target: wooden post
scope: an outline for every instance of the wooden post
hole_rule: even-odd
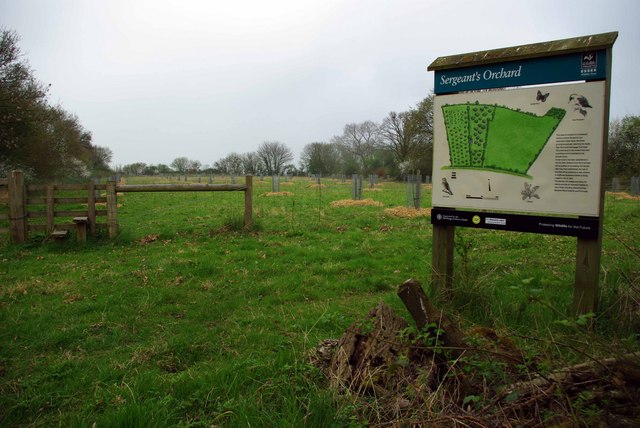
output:
[[[117,207],[116,182],[110,179],[106,184],[107,210],[107,220],[108,232],[109,238],[116,238],[118,231]]]
[[[448,295],[452,288],[453,280],[454,250],[455,226],[443,225],[433,225],[432,250],[432,291],[434,296],[438,294]]]
[[[246,181],[245,199],[244,214],[244,227],[249,229],[252,225],[252,181],[253,177],[251,175],[247,175],[245,179]]]
[[[26,187],[24,181],[24,177],[22,171],[12,171],[8,178],[9,219],[10,223],[10,230],[11,242],[15,244],[24,243],[28,236],[28,230],[26,202]]]
[[[573,302],[574,313],[577,315],[591,313],[596,313],[599,297],[599,273],[601,253],[601,239],[590,239],[578,238],[577,246],[575,278]]]
[[[53,183],[46,186],[46,204],[47,216],[46,233],[50,234],[54,231],[55,223],[54,216],[55,218],[55,208],[54,204],[55,190]]]
[[[596,239],[588,239],[578,238],[577,243],[573,307],[575,316],[597,311],[599,298],[599,280],[601,256],[605,191],[605,180],[606,158],[608,146],[611,81],[612,47],[607,47],[607,56],[604,104],[604,111],[602,137],[602,154],[600,168],[600,193],[598,227],[598,235]]]
[[[74,218],[73,221],[76,225],[76,236],[78,242],[86,242],[87,236],[87,227],[89,222],[88,217],[79,216]]]
[[[87,214],[88,213],[89,230],[92,235],[96,233],[96,220],[95,197],[95,182],[92,180],[90,180],[87,186],[88,196],[87,200],[88,208]]]

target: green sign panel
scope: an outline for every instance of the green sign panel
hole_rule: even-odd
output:
[[[485,89],[563,82],[589,80],[603,80],[606,76],[606,50],[598,50],[598,51],[586,52],[492,64],[455,69],[439,70],[435,72],[435,94],[442,94]]]

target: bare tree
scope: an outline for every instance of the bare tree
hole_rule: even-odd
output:
[[[397,162],[401,163],[411,159],[415,149],[416,141],[412,132],[411,127],[407,127],[407,113],[403,112],[399,113],[393,111],[388,114],[383,121],[380,127],[380,134],[386,147],[392,151]]]
[[[379,126],[375,123],[371,121],[367,121],[360,123],[353,123],[345,125],[342,135],[333,137],[332,142],[339,144],[357,160],[359,169],[364,172],[368,169],[375,155],[376,150],[380,147],[380,135]]]
[[[190,160],[188,166],[188,168],[189,172],[194,173],[198,173],[200,170],[202,166],[202,164],[200,161],[194,160]]]
[[[171,164],[171,167],[176,171],[181,174],[183,174],[187,172],[190,164],[190,160],[188,158],[184,157],[177,157],[179,158],[175,158]]]
[[[266,141],[261,144],[256,152],[261,162],[265,172],[268,175],[279,175],[283,173],[288,163],[292,161],[294,157],[292,151],[287,146],[280,142],[276,141]]]
[[[433,127],[433,94],[431,94],[415,107],[405,112],[390,112],[380,127],[380,133],[385,147],[392,152],[396,161],[404,173],[417,170],[427,173],[431,170],[431,162]]]
[[[243,156],[234,152],[214,163],[214,167],[220,171],[228,175],[241,175],[244,173]]]
[[[244,170],[245,174],[250,174],[255,175],[261,173],[261,162],[259,157],[256,152],[249,152],[242,155]]]

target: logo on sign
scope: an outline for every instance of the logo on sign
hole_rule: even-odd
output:
[[[596,52],[591,52],[587,53],[583,53],[581,56],[581,76],[588,76],[595,75],[597,71],[597,57]]]

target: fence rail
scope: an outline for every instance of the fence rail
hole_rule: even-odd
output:
[[[128,192],[242,191],[245,195],[244,202],[244,226],[249,227],[252,223],[252,176],[246,176],[246,184],[162,184],[128,185],[110,181],[102,185],[90,181],[85,184],[63,184],[25,185],[22,171],[13,171],[8,178],[0,178],[0,210],[7,210],[0,213],[0,222],[8,223],[8,228],[0,224],[0,233],[10,233],[11,243],[21,243],[27,240],[30,232],[45,232],[51,236],[67,236],[65,231],[76,230],[78,240],[85,240],[87,230],[93,234],[98,230],[107,230],[110,238],[117,236],[118,228],[117,194]],[[106,218],[106,222],[97,222],[101,218]],[[104,204],[107,209],[97,209]]]

